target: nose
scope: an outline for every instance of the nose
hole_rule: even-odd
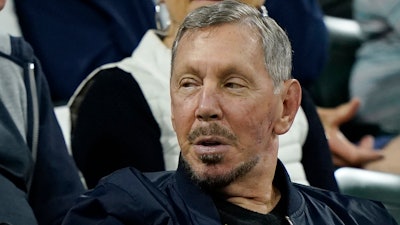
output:
[[[207,121],[218,120],[222,118],[222,110],[220,104],[220,97],[217,91],[211,88],[202,87],[204,88],[199,96],[199,101],[198,106],[195,113],[196,114],[196,118],[201,121]]]

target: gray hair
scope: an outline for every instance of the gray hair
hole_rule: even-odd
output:
[[[228,23],[235,23],[245,25],[256,32],[253,32],[260,37],[264,51],[265,65],[274,83],[275,89],[279,89],[283,81],[287,80],[291,78],[292,59],[292,52],[290,43],[286,34],[273,19],[259,11],[255,8],[233,0],[228,0],[215,4],[201,7],[191,12],[185,19],[178,32],[172,48],[172,69],[173,69],[176,52],[180,41],[187,32],[192,32],[201,28],[216,26]]]

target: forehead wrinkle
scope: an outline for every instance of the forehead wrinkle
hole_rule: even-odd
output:
[[[196,57],[189,57],[191,63],[186,64],[187,68],[184,68],[189,72],[193,72],[197,74],[201,71],[209,73],[214,71],[208,71],[211,69],[226,72],[224,73],[235,72],[244,73],[251,68],[251,64],[240,64],[239,68],[236,63],[243,61],[243,53],[248,54],[248,57],[255,60],[261,60],[264,66],[265,66],[262,48],[260,46],[261,39],[259,37],[253,27],[244,26],[244,23],[229,23],[227,24],[215,25],[210,27],[198,28],[192,30],[188,30],[181,38],[181,43],[178,47],[177,52],[180,57],[185,57],[181,55],[183,49],[189,47],[192,49],[202,51],[200,56]],[[230,31],[234,35],[240,35],[242,39],[246,44],[241,46],[238,53],[234,53],[236,57],[226,57],[230,60],[222,61],[225,57],[220,57],[210,61],[213,57],[216,51],[223,51],[230,52],[229,47],[238,40],[229,37],[232,35],[225,35],[224,38],[226,42],[224,45],[213,45],[216,47],[221,48],[216,50],[215,48],[209,49],[205,53],[203,46],[207,45],[211,41],[207,39],[213,38],[214,35],[222,35],[217,33],[224,26],[241,26],[238,28],[236,27]],[[192,52],[191,56],[195,56],[196,52]],[[261,56],[257,55],[261,53]]]

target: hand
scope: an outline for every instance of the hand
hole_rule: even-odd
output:
[[[356,145],[348,140],[340,130],[340,125],[350,120],[355,115],[360,103],[358,99],[351,99],[353,100],[333,108],[326,108],[318,107],[317,111],[322,122],[331,152],[333,157],[333,161],[336,166],[345,166],[360,167],[365,164],[382,158],[383,156],[380,152],[375,150],[373,147],[374,140],[372,136],[366,136],[362,138],[359,145]]]
[[[400,154],[399,148],[400,144],[400,135],[399,135],[395,137],[387,144],[383,148],[380,152],[384,155],[384,159],[371,162],[363,166],[364,169],[372,170],[377,171],[389,173],[400,174],[400,166],[399,162]]]

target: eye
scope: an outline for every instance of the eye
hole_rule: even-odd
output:
[[[240,84],[231,82],[228,83],[227,84],[226,82],[225,87],[233,89],[243,88],[244,86]]]
[[[241,89],[246,88],[247,84],[247,82],[241,78],[231,78],[227,80],[226,80],[224,84],[224,88],[225,87],[229,89]]]
[[[199,85],[197,80],[196,80],[193,78],[184,78],[180,80],[179,85],[180,87],[187,88],[193,88]]]

